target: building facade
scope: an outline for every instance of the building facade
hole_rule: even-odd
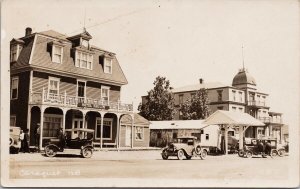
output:
[[[266,137],[272,137],[277,138],[279,141],[283,140],[282,128],[283,124],[282,119],[282,113],[270,112],[269,110],[270,108],[268,104],[268,94],[262,92],[257,89],[257,85],[255,79],[249,74],[247,70],[243,68],[239,70],[239,71],[234,77],[231,85],[226,85],[219,82],[206,82],[205,83],[203,79],[199,79],[199,84],[185,86],[178,88],[172,89],[174,100],[175,107],[177,111],[174,117],[174,120],[181,120],[182,118],[181,112],[179,111],[180,105],[190,98],[195,95],[197,90],[203,88],[207,89],[208,96],[211,113],[215,112],[217,110],[223,110],[247,113],[265,123],[266,127],[249,127],[245,132],[245,137],[253,138]],[[142,103],[146,103],[145,95],[142,99]]]
[[[131,148],[135,142],[134,133],[134,122],[133,105],[129,103],[127,104],[120,101],[121,89],[123,85],[127,84],[127,80],[122,70],[116,57],[116,54],[91,45],[92,37],[84,28],[83,32],[73,36],[67,36],[52,30],[33,33],[31,28],[26,28],[25,36],[17,39],[12,39],[10,45],[11,49],[10,60],[11,82],[10,123],[11,126],[18,126],[24,129],[28,129],[30,136],[30,145],[36,145],[37,142],[34,137],[37,123],[40,123],[41,135],[39,143],[41,149],[46,141],[57,136],[57,130],[60,128],[66,129],[75,128],[85,128],[94,129],[95,144],[101,148],[107,146],[120,147],[121,142],[120,121],[123,116],[126,115],[126,125],[131,125],[132,133],[128,134],[124,137],[129,137]],[[71,137],[76,137],[77,133],[73,132]],[[131,124],[127,122],[129,118]]]

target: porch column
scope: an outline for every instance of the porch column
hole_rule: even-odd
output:
[[[82,111],[83,117],[83,128],[86,128],[86,123],[85,125],[86,121],[85,119],[86,117],[86,113],[88,112]]]
[[[225,155],[228,155],[228,127],[229,126],[225,125]]]
[[[31,107],[32,106],[28,105],[27,119],[27,127],[29,135],[30,135],[30,130],[31,116]]]
[[[134,114],[131,115],[132,120],[131,131],[131,148],[133,148],[133,142],[134,140],[133,141],[134,135],[134,131],[133,133],[134,129],[133,130],[134,126]]]
[[[239,125],[239,150],[242,150],[243,148],[243,144],[244,146],[243,141],[244,131],[243,130],[243,126]]]
[[[116,148],[118,149],[120,146],[120,135],[119,137],[120,133],[120,117],[121,115],[120,114],[116,114],[117,116],[117,126],[116,141]]]
[[[100,133],[100,149],[104,148],[103,147],[103,122],[105,113],[104,112],[100,112],[101,118]]]
[[[67,110],[65,109],[63,109],[63,114],[62,121],[62,125],[63,133],[65,133],[65,126],[66,114]]]
[[[43,127],[44,113],[45,108],[43,106],[41,107],[41,111],[40,126],[40,137],[39,141],[40,139],[39,146],[39,150],[43,149],[42,148],[43,134]]]

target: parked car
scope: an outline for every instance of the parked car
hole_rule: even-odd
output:
[[[284,154],[284,148],[277,144],[277,140],[272,138],[254,139],[256,138],[252,139],[250,144],[244,144],[243,150],[239,150],[238,154],[240,157],[244,157],[249,158],[253,156],[258,156],[267,157],[267,155],[269,155],[273,157],[278,155],[279,156],[283,156]],[[270,147],[269,147],[265,144],[269,143],[270,145]]]
[[[10,149],[10,153],[19,153],[21,147],[21,143],[20,138],[21,129],[22,128],[18,127],[11,126],[10,129],[10,136],[9,141]]]
[[[46,144],[45,149],[45,155],[49,157],[53,157],[58,153],[72,153],[77,152],[78,154],[78,149],[82,157],[86,158],[90,158],[92,156],[94,148],[93,147],[94,130],[90,129],[65,129],[66,137],[65,141],[62,141],[58,139],[50,139],[50,141]],[[78,137],[74,138],[71,137],[74,132],[76,133]],[[62,143],[64,144],[62,148]]]
[[[179,160],[181,160],[185,157],[187,158],[185,159],[190,159],[194,156],[195,157],[200,157],[201,159],[205,159],[208,153],[209,149],[207,148],[201,147],[200,142],[199,144],[196,140],[196,137],[190,136],[186,137],[179,137],[172,143],[170,143],[167,147],[163,149],[161,154],[163,159],[165,160],[169,158],[168,157],[172,156],[176,156]]]

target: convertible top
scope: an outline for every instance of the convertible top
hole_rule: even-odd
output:
[[[72,131],[70,132],[74,131],[85,132],[93,133],[95,131],[92,129],[79,128],[75,128],[73,129],[65,129],[65,131]]]

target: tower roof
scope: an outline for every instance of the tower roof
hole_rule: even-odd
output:
[[[254,78],[250,75],[246,69],[240,69],[238,73],[237,73],[233,79],[232,84],[232,86],[243,84],[248,84],[255,85],[256,87],[256,82]]]

